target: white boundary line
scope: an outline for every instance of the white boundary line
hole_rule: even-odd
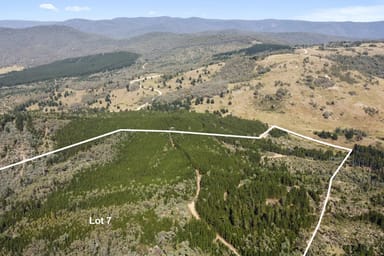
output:
[[[35,160],[72,148],[121,132],[132,132],[155,133],[181,134],[207,136],[221,137],[258,140],[263,138],[267,136],[271,130],[275,128],[280,130],[307,140],[309,140],[320,144],[347,151],[348,153],[331,177],[329,183],[326,197],[323,203],[323,206],[318,222],[312,235],[302,256],[306,256],[311,245],[320,227],[322,219],[326,210],[326,207],[329,200],[333,181],[335,177],[351,154],[352,153],[352,149],[329,143],[306,136],[281,127],[274,125],[272,125],[264,132],[261,135],[257,136],[235,135],[231,134],[212,133],[200,132],[184,131],[176,130],[166,130],[144,129],[120,129],[110,132],[85,140],[64,147],[30,158],[5,166],[0,168],[0,172],[1,171]]]
[[[202,132],[183,131],[175,130],[164,130],[142,129],[120,129],[116,130],[85,140],[63,147],[55,150],[20,161],[0,168],[0,171],[26,163],[32,161],[54,154],[60,152],[97,140],[117,133],[124,132],[131,132],[154,133],[162,133],[177,134],[198,135],[202,136],[225,137],[233,138],[248,139],[260,139],[264,137],[275,127],[272,126],[262,134],[258,136],[231,135],[231,134],[208,133]]]
[[[321,144],[332,147],[342,150],[348,151],[348,152],[352,149],[344,147],[329,143],[319,140],[303,135],[292,131],[278,126],[271,126],[286,132],[301,138],[315,142]]]
[[[299,137],[305,139],[324,145],[347,151],[348,153],[343,160],[331,177],[329,181],[329,183],[327,193],[323,203],[323,207],[321,211],[319,219],[314,231],[313,232],[311,237],[307,244],[306,248],[302,256],[306,256],[317,233],[319,229],[324,215],[326,210],[326,207],[328,203],[330,196],[333,181],[335,177],[351,154],[353,150],[352,149],[336,145],[319,140],[300,134],[284,128],[277,126],[271,126],[278,129]]]
[[[331,177],[329,181],[329,183],[326,197],[324,201],[322,210],[320,216],[320,217],[313,233],[311,237],[303,254],[303,256],[306,256],[311,245],[320,227],[322,219],[326,210],[326,207],[329,200],[332,186],[333,180],[344,164],[351,154],[352,153],[352,149],[350,149],[348,153],[336,170]]]

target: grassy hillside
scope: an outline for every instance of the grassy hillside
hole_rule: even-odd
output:
[[[12,86],[20,84],[26,84],[34,82],[65,77],[82,76],[104,71],[122,68],[134,64],[139,55],[135,53],[125,52],[112,52],[114,53],[99,54],[67,59],[54,62],[50,64],[44,65],[23,70],[24,71],[12,72],[0,77],[0,86]]]

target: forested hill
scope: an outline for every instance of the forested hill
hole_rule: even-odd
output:
[[[1,60],[0,67],[4,67],[12,65],[19,65],[25,68],[49,63],[57,60],[61,60],[67,58],[77,57],[107,52],[111,52],[119,50],[127,50],[123,42],[104,37],[99,35],[89,34],[79,31],[70,27],[54,25],[46,26],[40,26],[21,29],[2,28],[0,24],[0,58]]]
[[[0,77],[0,87],[5,86],[12,86],[20,84],[24,84],[58,78],[87,75],[99,72],[117,69],[134,64],[139,55],[135,53],[125,52],[112,52],[114,53],[99,54],[75,58],[71,58],[54,62],[50,64],[35,67],[16,72],[12,72]]]

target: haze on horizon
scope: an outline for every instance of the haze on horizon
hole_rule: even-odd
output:
[[[135,2],[119,0],[101,1],[81,0],[39,0],[23,1],[17,0],[2,3],[0,14],[0,20],[25,20],[48,21],[61,21],[75,18],[96,20],[105,19],[112,19],[118,17],[154,17],[165,16],[186,18],[191,17],[197,17],[213,19],[236,19],[249,20],[272,19],[283,19],[317,21],[351,21],[360,22],[379,21],[384,20],[384,0],[378,0],[356,1],[358,0],[336,1],[327,0],[323,1],[279,1],[275,0],[265,1],[258,1],[240,0],[235,2],[227,0],[221,1],[207,1],[199,0],[179,3],[169,0],[158,1],[152,0],[144,0],[139,2]]]

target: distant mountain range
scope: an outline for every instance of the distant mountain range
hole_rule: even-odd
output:
[[[153,32],[184,33],[196,33],[208,31],[238,30],[251,32],[286,33],[297,32],[321,34],[332,36],[346,37],[364,39],[384,39],[384,21],[374,22],[315,22],[292,20],[275,20],[271,19],[265,20],[220,20],[196,18],[149,17],[147,18],[117,18],[109,20],[93,20],[75,19],[59,22],[14,21],[10,20],[4,21],[0,21],[0,27],[17,28],[24,28],[45,25],[62,25],[74,28],[82,32],[96,34],[117,39],[125,39]]]
[[[17,65],[21,65],[26,67],[44,64],[62,59],[106,52],[110,52],[123,49],[124,47],[119,41],[97,35],[87,34],[69,27],[61,26],[43,26],[41,27],[35,27],[20,29],[0,28],[0,66]]]
[[[77,57],[105,52],[122,51],[129,51],[139,53],[146,59],[164,54],[168,54],[172,55],[172,51],[190,48],[217,48],[216,46],[222,46],[227,45],[229,50],[233,49],[233,45],[240,47],[247,47],[257,42],[287,44],[291,45],[304,44],[325,43],[331,41],[346,40],[346,38],[340,37],[306,33],[261,33],[247,32],[232,30],[182,34],[163,32],[153,32],[127,39],[115,39],[96,34],[86,33],[67,26],[57,25],[45,25],[25,28],[0,28],[0,67],[15,65],[20,65],[26,67],[31,67],[71,57]]]
[[[271,20],[252,21],[232,20],[214,20],[195,18],[188,19],[163,17],[155,18],[118,18],[111,20],[100,20],[94,21],[77,19],[60,22],[14,21],[0,21],[0,67],[14,65],[29,67],[45,64],[58,60],[106,52],[121,51],[130,51],[139,53],[146,59],[165,54],[171,55],[181,49],[193,48],[208,49],[210,53],[218,53],[219,49],[234,50],[244,47],[248,47],[256,42],[284,44],[292,45],[303,44],[316,44],[334,41],[366,39],[379,39],[384,38],[384,22],[353,23],[349,22],[318,22]]]

